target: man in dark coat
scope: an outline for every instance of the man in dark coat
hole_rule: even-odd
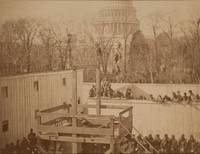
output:
[[[163,154],[168,153],[169,153],[170,145],[170,140],[167,134],[166,135],[165,133],[164,138],[161,143],[161,153],[165,153]]]
[[[175,135],[172,135],[170,142],[170,153],[177,153],[178,151],[178,143],[175,137]]]
[[[185,138],[184,134],[183,134],[180,139],[178,145],[179,143],[179,153],[186,153],[187,143],[186,139]]]

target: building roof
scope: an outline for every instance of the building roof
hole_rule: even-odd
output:
[[[4,76],[0,77],[0,81],[3,80],[13,79],[24,78],[38,77],[52,75],[57,75],[61,74],[59,75],[69,73],[73,71],[74,70],[64,70],[62,71],[47,72],[35,73],[29,73],[16,75],[10,76]],[[79,72],[84,71],[80,69],[81,70],[76,70]]]

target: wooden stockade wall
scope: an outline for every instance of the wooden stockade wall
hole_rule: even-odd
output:
[[[153,134],[154,135],[159,134],[162,136],[166,133],[170,134],[169,135],[173,134],[179,137],[184,133],[187,137],[192,134],[197,138],[200,140],[200,104],[196,103],[192,104],[193,105],[185,104],[179,104],[175,103],[169,104],[160,104],[155,102],[138,100],[123,100],[117,99],[113,100],[103,99],[102,102],[102,106],[109,105],[113,105],[118,106],[116,105],[127,106],[132,106],[133,108],[133,126],[139,130],[143,135]],[[102,115],[108,115],[111,113],[115,115],[117,115],[118,110],[111,110],[105,109],[106,108],[102,109]],[[93,99],[88,99],[88,104],[93,105],[91,104],[95,104],[95,100]],[[88,112],[91,114],[95,114],[95,109],[90,109]]]
[[[187,136],[193,134],[200,139],[200,103],[193,103],[192,105],[184,104],[171,103],[165,104],[160,104],[156,102],[147,101],[141,100],[137,100],[113,99],[113,100],[106,98],[102,98],[102,105],[116,105],[133,106],[133,124],[139,131],[145,135],[147,135],[150,133],[154,134],[154,135],[158,133],[162,135],[166,133],[171,134],[175,134],[178,138],[183,132]],[[148,96],[152,93],[156,99],[159,94],[163,96],[167,94],[167,95],[171,97],[172,92],[180,91],[182,95],[184,92],[188,92],[188,90],[192,90],[196,94],[200,94],[200,85],[190,84],[141,84],[119,83],[114,83],[110,86],[115,90],[125,91],[127,87],[132,87],[134,96],[139,96],[141,95]],[[95,104],[95,99],[89,99],[89,91],[94,83],[83,83],[82,88],[85,90],[82,90],[82,102],[90,104]],[[102,114],[107,115],[111,113],[116,115],[118,111],[116,110],[110,111],[112,110],[102,109]],[[88,113],[95,113],[95,109],[90,109]]]
[[[72,102],[72,71],[63,71],[61,72],[56,72],[42,73],[22,75],[16,76],[4,77],[0,78],[0,120],[1,124],[0,135],[0,148],[2,148],[5,144],[10,142],[14,142],[18,139],[22,139],[22,137],[27,135],[32,127],[36,130],[35,110],[41,110],[46,109],[52,107],[63,104],[64,102],[68,104]],[[81,87],[82,77],[82,71],[80,70],[77,74],[77,85]],[[2,126],[5,121],[8,121],[8,130],[3,132]],[[77,90],[78,95],[79,97],[80,90]]]

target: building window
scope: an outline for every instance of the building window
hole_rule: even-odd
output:
[[[6,86],[2,87],[1,88],[1,97],[3,98],[7,98],[8,96],[8,87]]]
[[[67,85],[66,84],[66,78],[63,78],[62,81],[63,86]]]
[[[38,81],[34,81],[34,90],[37,91],[39,90],[39,86]]]
[[[2,132],[7,132],[9,128],[9,124],[8,120],[4,120],[2,123]]]

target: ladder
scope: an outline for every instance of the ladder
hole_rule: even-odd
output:
[[[134,139],[139,146],[146,152],[144,153],[154,153],[159,154],[159,151],[154,147],[153,146],[149,141],[145,139],[141,133],[138,131],[140,130],[138,130],[134,127],[133,126],[134,131],[138,133],[136,134],[138,134],[142,136],[142,140],[147,144],[148,144],[149,148],[150,146],[151,148],[154,152],[152,152],[148,149],[136,138],[134,138]],[[133,136],[132,132],[128,131],[130,130],[128,129],[116,118],[115,120],[117,120],[122,128],[127,132],[127,134],[131,136],[132,138]],[[125,153],[127,153],[126,151]]]

